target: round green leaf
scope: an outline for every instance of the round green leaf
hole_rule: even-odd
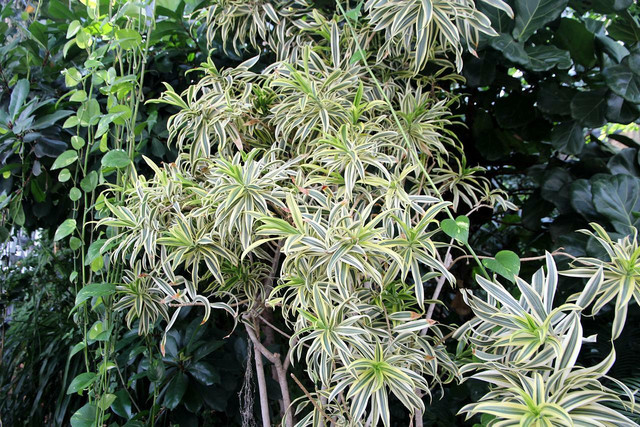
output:
[[[82,193],[77,187],[73,187],[70,191],[69,193],[69,197],[72,201],[76,201],[80,199],[82,197]]]
[[[62,169],[59,174],[58,177],[59,182],[64,182],[68,181],[71,177],[70,171],[69,170],[65,168],[66,169]]]
[[[85,286],[78,291],[75,301],[75,305],[77,305],[92,297],[100,297],[110,295],[114,293],[116,289],[115,285],[107,283],[92,283]]]
[[[96,171],[91,171],[87,176],[82,179],[80,185],[82,189],[83,190],[88,193],[89,193],[95,189],[97,185],[98,181],[98,175]]]
[[[51,168],[51,170],[54,170],[66,167],[74,163],[78,158],[76,150],[67,150],[58,156]]]
[[[78,136],[73,136],[71,139],[71,143],[73,148],[77,150],[79,150],[85,145],[85,141],[82,137]]]
[[[482,262],[486,268],[494,272],[511,281],[514,281],[520,270],[520,260],[517,254],[511,251],[503,250],[496,254],[495,258],[491,259],[483,259]]]
[[[132,29],[125,29],[116,30],[116,39],[119,43],[122,48],[126,50],[134,49],[140,45],[142,38],[140,34],[136,31]]]
[[[76,250],[82,246],[82,241],[78,237],[72,236],[69,243],[71,249],[74,250]]]
[[[455,220],[451,219],[446,219],[441,222],[441,227],[443,231],[449,236],[461,242],[466,244],[468,242],[469,230],[469,221],[468,217],[464,216],[458,216]]]
[[[127,154],[124,150],[118,149],[114,149],[116,150],[111,150],[104,155],[101,162],[102,166],[104,167],[123,168],[128,166],[131,162]]]

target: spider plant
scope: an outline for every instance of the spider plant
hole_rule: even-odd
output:
[[[624,327],[629,303],[633,299],[640,305],[640,250],[638,243],[637,230],[633,229],[631,234],[614,241],[598,223],[590,223],[595,233],[586,230],[582,232],[593,237],[604,248],[609,258],[608,260],[582,257],[575,260],[570,270],[562,272],[565,276],[589,278],[590,282],[581,294],[574,296],[580,306],[587,307],[593,302],[592,315],[596,315],[603,307],[615,298],[615,315],[612,330],[612,339],[618,338]]]

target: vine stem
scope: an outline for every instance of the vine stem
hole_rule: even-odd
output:
[[[547,255],[542,255],[538,256],[520,258],[520,262],[526,262],[544,260]],[[558,255],[567,257],[575,260],[576,257],[568,253],[561,251],[565,248],[560,248],[550,254],[554,256]],[[473,258],[469,255],[463,255],[456,258],[451,264],[451,267],[459,261],[464,259],[468,259]],[[491,259],[494,257],[486,256],[478,256],[478,258],[483,259]]]

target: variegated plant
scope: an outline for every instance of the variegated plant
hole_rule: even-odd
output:
[[[622,383],[606,375],[616,359],[614,349],[607,358],[595,366],[586,368],[576,365],[584,339],[581,321],[582,312],[593,298],[603,281],[603,271],[601,267],[593,271],[583,292],[570,298],[573,302],[567,302],[554,306],[554,299],[558,286],[558,276],[554,258],[547,252],[546,257],[547,273],[542,268],[535,273],[530,285],[518,277],[514,278],[521,295],[517,301],[497,280],[490,281],[478,276],[477,282],[486,294],[486,299],[469,294],[464,297],[477,317],[457,330],[455,336],[470,347],[476,360],[461,367],[462,375],[475,371],[470,377],[491,384],[490,391],[478,401],[462,408],[459,413],[466,413],[468,418],[475,414],[486,414],[492,416],[487,426],[595,426],[631,426],[637,424],[613,408],[614,403],[633,412],[635,399],[632,391]],[[605,386],[602,381],[613,383],[627,394],[627,400],[622,400],[618,392]]]
[[[587,278],[602,276],[601,280],[591,282],[581,294],[575,296],[579,304],[585,307],[595,301],[592,308],[592,315],[596,315],[603,307],[615,298],[615,316],[612,329],[613,340],[618,338],[624,327],[629,305],[633,299],[640,305],[640,251],[638,240],[637,230],[633,229],[631,234],[614,241],[598,223],[592,223],[595,234],[587,230],[583,232],[594,238],[605,250],[609,259],[603,260],[592,258],[581,257],[575,260],[573,268],[561,273],[568,276]]]
[[[120,308],[129,310],[128,321],[139,318],[139,332],[148,331],[159,317],[168,319],[164,332],[169,331],[181,310],[194,306],[207,321],[212,309],[222,309],[242,322],[259,359],[256,363],[263,425],[271,425],[261,355],[271,364],[282,395],[280,418],[285,426],[335,423],[352,425],[391,424],[389,398],[394,395],[421,424],[422,398],[439,385],[460,378],[459,366],[445,345],[451,329],[430,319],[444,282],[456,283],[450,271],[450,251],[458,249],[439,225],[461,208],[511,207],[504,194],[490,186],[481,169],[467,165],[461,145],[448,127],[456,121],[449,109],[454,101],[441,83],[458,80],[445,56],[451,51],[459,58],[465,43],[471,49],[479,31],[492,34],[487,18],[479,13],[472,1],[368,1],[363,9],[344,10],[340,2],[334,14],[326,14],[300,1],[218,0],[206,12],[192,18],[209,22],[209,42],[224,40],[223,49],[252,57],[234,68],[220,69],[210,60],[194,71],[201,78],[180,94],[169,86],[159,101],[178,108],[167,128],[180,153],[174,163],[159,165],[145,159],[154,174],[149,178],[129,174],[126,184],[106,193],[100,206],[104,215],[99,224],[110,228],[104,248],[130,268],[130,282],[120,287]],[[579,337],[580,304],[552,307],[556,285],[555,264],[548,258],[548,274],[537,273],[531,285],[517,279],[523,298],[516,300],[497,284],[483,278],[479,284],[490,294],[487,303],[475,297],[468,299],[480,318],[468,325],[468,340],[486,360],[525,367],[546,365],[566,352],[566,336]],[[287,370],[290,363],[304,363],[311,387],[298,402],[291,403]],[[274,354],[263,345],[264,328],[289,336],[288,355]],[[279,60],[262,70],[257,55],[268,48]],[[443,68],[432,76],[414,76],[429,60]],[[269,320],[280,314],[289,330],[283,331]],[[510,11],[501,0],[486,0],[491,5]],[[466,238],[457,240],[471,252]]]
[[[580,318],[581,307],[576,304],[564,304],[554,307],[554,299],[558,284],[558,276],[555,262],[548,252],[546,258],[547,274],[542,268],[535,273],[530,284],[518,277],[514,278],[521,295],[517,300],[497,281],[491,281],[479,276],[477,281],[487,298],[480,298],[467,291],[463,296],[477,317],[467,323],[456,331],[456,337],[463,340],[468,340],[473,347],[475,356],[482,360],[527,369],[533,369],[547,366],[563,352],[563,338],[571,331],[581,331]],[[581,332],[575,341],[583,339]]]

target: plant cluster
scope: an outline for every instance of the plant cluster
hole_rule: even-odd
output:
[[[636,425],[632,369],[616,371],[620,354],[634,343],[623,339],[640,302],[637,229],[640,169],[636,144],[608,122],[629,124],[640,117],[637,68],[640,27],[632,1],[528,0],[377,0],[342,2],[297,0],[129,1],[83,0],[67,4],[49,0],[19,11],[9,5],[2,9],[4,37],[0,55],[0,203],[2,239],[15,227],[46,228],[56,245],[69,246],[74,268],[56,281],[69,284],[68,306],[51,312],[71,320],[79,336],[53,334],[50,341],[69,349],[64,375],[44,376],[44,386],[28,389],[18,361],[28,355],[27,368],[33,370],[37,359],[13,340],[0,376],[6,396],[38,396],[53,389],[63,390],[55,406],[32,407],[20,420],[5,416],[27,402],[11,398],[1,419],[30,422],[39,414],[51,424],[69,422],[74,426],[163,423],[268,425],[421,425],[434,416],[438,399],[454,399],[447,416],[464,415],[485,425]],[[38,307],[41,290],[28,294],[21,317],[40,320]],[[11,337],[38,329],[11,323]],[[540,261],[547,266],[534,272],[525,261]],[[570,254],[560,250],[535,256],[562,244]],[[36,269],[33,281],[49,279]],[[53,373],[61,361],[45,363]],[[595,232],[568,233],[588,226]],[[532,270],[530,284],[520,278]]]

